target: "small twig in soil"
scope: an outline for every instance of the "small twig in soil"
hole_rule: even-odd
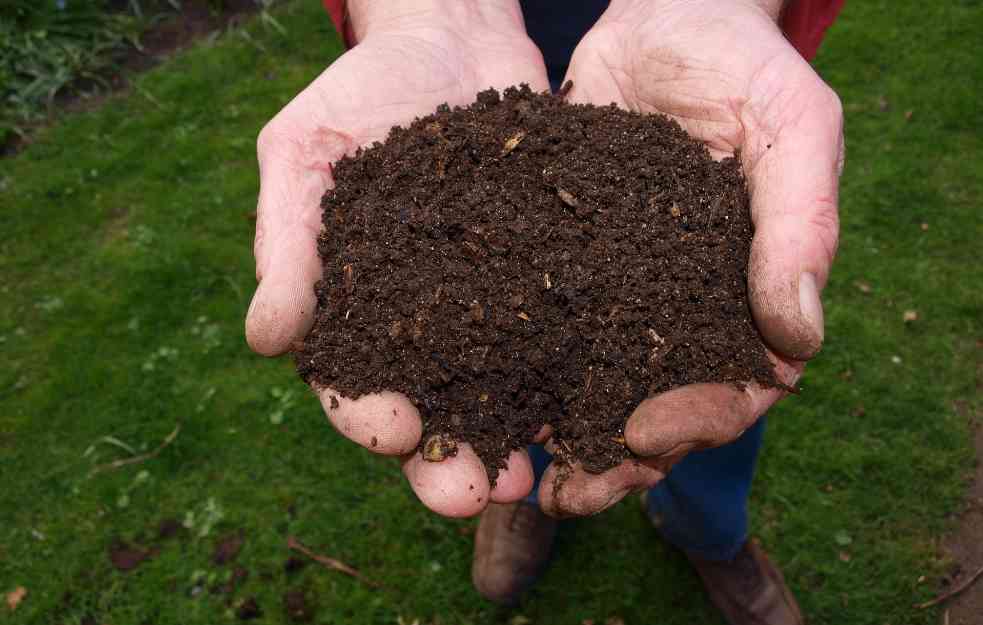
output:
[[[304,555],[327,568],[337,571],[350,576],[370,587],[380,589],[381,585],[364,577],[359,571],[348,565],[336,559],[315,553],[298,541],[294,536],[290,535],[287,542],[288,549],[298,552]]]
[[[579,202],[575,196],[571,193],[563,189],[558,187],[556,190],[558,195],[562,202],[572,208],[579,208]]]
[[[723,200],[723,195],[719,195],[714,201],[709,212],[705,227],[705,231],[709,231],[713,219]]]
[[[352,295],[355,288],[355,278],[353,265],[349,263],[343,266],[343,284],[346,295]]]
[[[512,152],[526,136],[526,131],[520,130],[513,135],[513,136],[506,140],[502,151],[501,156],[505,156]]]
[[[929,601],[915,605],[916,608],[923,609],[937,605],[962,592],[969,588],[973,583],[983,575],[983,567],[980,567],[977,571],[968,577],[962,582],[945,593]]]
[[[585,386],[581,401],[583,404],[587,400],[590,394],[591,387],[592,383],[593,371],[593,367],[588,367],[588,370],[586,378]]]
[[[92,474],[113,470],[126,466],[143,462],[153,458],[160,454],[162,450],[172,443],[176,438],[180,431],[182,423],[178,422],[174,429],[162,442],[159,446],[152,451],[129,458],[117,460],[109,463],[97,466],[93,469]]]

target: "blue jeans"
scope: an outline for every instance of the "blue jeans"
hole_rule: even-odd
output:
[[[762,418],[736,441],[723,447],[691,453],[676,465],[662,482],[649,490],[647,499],[648,513],[656,521],[657,529],[668,542],[690,553],[709,560],[728,560],[734,557],[747,539],[748,529],[747,501],[765,428],[765,418]],[[529,449],[535,476],[535,486],[527,501],[538,504],[537,493],[541,477],[552,458],[540,445],[531,445]]]
[[[712,560],[729,560],[737,553],[748,536],[747,500],[765,427],[763,417],[736,441],[723,447],[690,454],[672,469],[666,479],[649,491],[648,502],[650,516],[658,521],[658,529],[667,541],[688,552]],[[528,34],[536,43],[543,54],[552,88],[557,91],[565,74],[569,60],[577,43],[607,7],[607,0],[581,0],[577,2],[561,3],[551,0],[521,0]],[[536,494],[540,479],[551,458],[540,445],[529,447],[536,479],[536,488],[527,500],[537,504]]]

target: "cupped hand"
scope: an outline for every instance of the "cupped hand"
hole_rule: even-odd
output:
[[[322,274],[315,243],[321,228],[320,197],[333,186],[332,163],[359,147],[384,139],[391,127],[430,113],[441,103],[466,104],[487,87],[503,88],[525,82],[536,90],[549,89],[541,54],[525,33],[521,13],[515,0],[462,1],[458,0],[392,0],[383,4],[354,0],[348,5],[358,44],[336,61],[267,124],[258,137],[260,184],[254,249],[258,286],[246,318],[246,337],[253,350],[268,357],[286,352],[311,329],[316,303],[313,286]],[[377,453],[402,457],[404,473],[423,504],[445,516],[468,516],[480,512],[489,501],[516,501],[531,491],[532,469],[524,451],[511,454],[508,468],[499,475],[496,488],[491,490],[483,465],[467,445],[460,446],[458,455],[439,463],[426,463],[416,451],[422,429],[420,417],[409,398],[395,393],[382,393],[351,400],[329,389],[316,389],[331,423],[345,436]]]
[[[819,351],[823,338],[823,313],[819,294],[826,281],[838,242],[838,180],[843,161],[842,113],[839,100],[784,37],[775,23],[782,0],[616,0],[576,48],[567,77],[574,82],[570,101],[617,105],[634,111],[665,114],[677,120],[690,134],[705,142],[716,158],[738,153],[749,184],[754,235],[749,266],[749,294],[754,321],[765,339],[779,381],[794,387],[806,361]],[[786,393],[752,384],[743,389],[721,384],[699,384],[676,389],[643,401],[630,417],[625,430],[626,445],[639,457],[598,476],[575,468],[558,489],[554,487],[562,468],[552,465],[544,476],[538,496],[545,511],[556,516],[593,514],[610,506],[632,491],[653,486],[688,452],[731,443]]]

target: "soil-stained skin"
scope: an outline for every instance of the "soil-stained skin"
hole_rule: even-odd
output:
[[[470,442],[494,479],[510,451],[528,444],[545,423],[551,424],[560,458],[599,473],[631,456],[624,443],[625,420],[643,398],[686,384],[712,382],[777,384],[765,347],[751,319],[747,298],[747,266],[752,235],[747,188],[737,159],[714,162],[706,148],[665,117],[574,104],[524,87],[482,92],[468,108],[443,107],[405,128],[394,128],[387,139],[338,162],[335,168],[336,186],[322,198],[324,229],[318,243],[325,276],[315,287],[319,305],[314,326],[295,354],[299,373],[307,382],[332,388],[351,398],[386,389],[410,396],[424,418],[424,442],[439,434],[443,441]]]

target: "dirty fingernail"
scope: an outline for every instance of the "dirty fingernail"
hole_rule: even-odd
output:
[[[251,317],[255,307],[256,307],[258,298],[258,287],[257,290],[254,294],[251,300],[248,308],[246,314],[246,318],[248,319]]]
[[[799,301],[801,313],[809,325],[818,343],[822,342],[824,335],[824,319],[823,310],[816,278],[812,273],[804,272],[799,277]]]

